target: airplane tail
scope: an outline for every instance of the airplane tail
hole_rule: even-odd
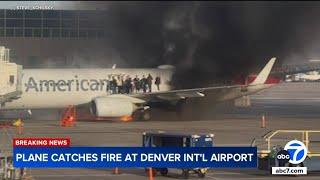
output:
[[[268,77],[274,64],[276,60],[276,58],[274,57],[272,58],[271,58],[264,68],[261,71],[256,78],[252,83],[249,84],[252,85],[264,84]]]

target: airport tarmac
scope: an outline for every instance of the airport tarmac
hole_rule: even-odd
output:
[[[165,113],[161,111],[152,112],[154,116],[152,121],[144,122],[95,122],[85,121],[77,122],[76,127],[65,128],[59,127],[59,121],[26,120],[22,135],[17,135],[14,129],[10,129],[10,134],[19,137],[55,137],[59,136],[71,138],[71,144],[75,146],[141,146],[142,140],[142,133],[146,131],[161,131],[199,133],[211,133],[215,134],[214,142],[216,146],[249,146],[254,138],[258,138],[271,130],[284,129],[299,129],[320,130],[320,83],[286,83],[274,87],[251,97],[252,106],[248,108],[231,107],[231,103],[223,103],[214,107],[207,105],[199,106],[198,117],[191,120],[183,121],[173,118],[176,115],[172,112]],[[112,175],[112,169],[28,169],[28,174],[34,179],[59,179],[63,178],[74,179],[146,179],[148,178],[143,169],[120,169],[121,175]],[[234,170],[226,169],[212,169],[207,175],[205,179],[285,179],[292,178],[292,176],[275,176],[269,175],[269,172],[255,169],[238,169]],[[169,177],[164,177],[158,176],[154,179],[171,179],[180,178],[180,171],[174,170],[169,170]],[[310,172],[308,176],[295,177],[295,179],[319,179],[320,172]],[[266,120],[266,128],[261,128],[261,120],[262,114],[265,114]],[[198,179],[197,175],[191,175],[189,179]]]

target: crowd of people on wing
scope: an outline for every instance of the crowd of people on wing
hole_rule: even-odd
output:
[[[140,79],[137,74],[134,78],[132,78],[128,75],[122,75],[113,75],[109,77],[108,86],[108,91],[113,94],[126,94],[143,92],[144,93],[148,92],[152,92],[153,79],[156,87],[159,92],[160,89],[161,79],[158,75],[154,80],[150,73],[147,77],[144,74]]]

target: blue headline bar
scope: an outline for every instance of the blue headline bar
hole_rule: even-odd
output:
[[[62,168],[66,167],[79,168],[95,168],[130,167],[157,167],[180,168],[210,167],[219,168],[257,168],[257,147],[218,147],[184,148],[173,147],[167,148],[125,147],[74,147],[52,148],[19,147],[14,147],[14,167],[54,168]]]

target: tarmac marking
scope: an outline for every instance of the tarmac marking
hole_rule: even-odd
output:
[[[217,180],[222,178],[218,178],[211,176],[210,176],[206,174],[206,176],[204,177],[212,179],[216,179]]]
[[[320,101],[320,98],[306,97],[298,97],[292,98],[278,97],[280,98],[274,97],[252,97],[252,101],[253,99],[256,100],[290,100],[288,101],[293,100],[297,100],[312,101]]]
[[[102,177],[109,176],[107,177],[111,176],[109,177],[113,176],[117,176],[130,175],[128,174],[120,174],[116,175],[112,174],[65,174],[57,175],[59,174],[51,175],[38,175],[32,174],[32,177],[67,177],[65,176],[72,177]]]
[[[237,143],[233,144],[225,144],[219,143],[221,144],[216,144],[220,146],[226,146],[224,147],[231,146],[242,146],[246,147],[252,145],[250,143],[244,144],[235,144]]]
[[[230,180],[235,179],[249,179],[253,180],[255,179],[259,180],[264,179],[273,179],[286,178],[290,179],[293,177],[289,176],[273,176],[257,177],[236,177],[232,178],[234,177],[227,178],[223,177],[219,178],[213,176],[207,175],[205,176],[210,179],[214,179],[218,180],[221,179],[225,180],[230,179]],[[300,177],[296,177],[294,178],[301,179],[299,178],[306,179],[319,179],[319,177],[315,176],[310,177],[306,176],[302,176]]]

